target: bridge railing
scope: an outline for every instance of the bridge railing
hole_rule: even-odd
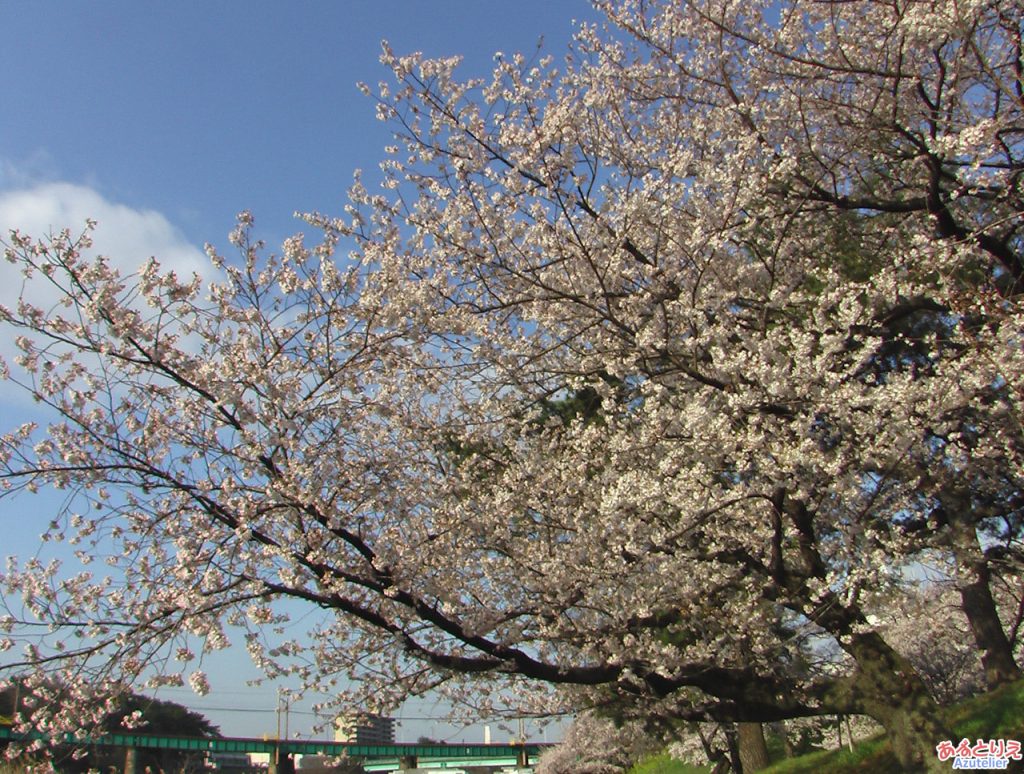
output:
[[[100,746],[218,752],[273,753],[338,756],[343,755],[358,758],[492,758],[509,756],[534,758],[551,745],[539,743],[513,744],[360,744],[328,741],[231,737],[195,737],[160,735],[137,733],[114,733],[82,738],[69,734],[59,736],[56,741],[52,737],[36,732],[21,734],[0,725],[0,742],[29,742],[40,739],[52,743],[76,746]]]

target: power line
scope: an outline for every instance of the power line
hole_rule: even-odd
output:
[[[234,712],[243,713],[263,713],[268,714],[277,712],[277,708],[266,708],[262,709],[252,708],[213,706],[197,705],[196,710],[203,711]],[[430,716],[396,715],[388,715],[393,719],[400,722],[405,721],[415,721],[441,723],[446,725],[459,726],[460,724],[442,717]],[[292,709],[289,714],[330,718],[337,713]],[[465,727],[482,724],[490,721],[476,720],[461,725]]]

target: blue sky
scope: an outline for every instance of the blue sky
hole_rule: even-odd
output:
[[[375,0],[371,2],[186,2],[141,4],[108,0],[94,3],[6,1],[0,5],[5,44],[0,49],[0,78],[4,117],[0,122],[0,150],[6,187],[34,180],[64,180],[91,185],[112,201],[160,212],[195,243],[222,239],[238,209],[251,208],[265,229],[289,233],[294,210],[338,210],[355,167],[373,168],[387,139],[387,129],[375,120],[371,101],[357,92],[357,81],[375,82],[388,76],[378,62],[382,38],[400,52],[419,50],[431,55],[464,54],[466,73],[485,73],[495,50],[532,50],[543,35],[548,50],[563,51],[574,18],[594,17],[584,0],[530,0],[522,2]]]
[[[294,211],[340,212],[355,168],[374,170],[389,139],[388,128],[375,120],[373,102],[356,90],[357,81],[375,83],[389,76],[378,61],[381,39],[387,39],[396,51],[465,56],[462,70],[467,77],[488,73],[495,50],[533,52],[542,36],[546,52],[563,53],[575,20],[596,18],[585,0],[467,0],[342,2],[323,0],[141,3],[124,0],[72,1],[4,0],[0,5],[0,100],[0,232],[16,227],[37,235],[65,227],[79,229],[87,216],[98,219],[97,248],[124,266],[134,266],[154,254],[167,265],[191,266],[202,260],[201,246],[208,241],[224,249],[237,212],[247,208],[256,216],[257,234],[273,244],[305,226],[292,218]],[[238,651],[220,660],[211,671],[214,693],[201,700],[184,691],[163,696],[201,709],[227,733],[258,736],[276,731],[275,687],[246,688],[245,654]],[[57,500],[45,497],[0,502],[0,521],[6,537],[0,555],[32,552]],[[418,734],[478,741],[480,728],[461,731],[412,719],[440,711],[425,699],[406,706],[402,734],[412,742]],[[5,430],[25,415],[27,405],[0,384],[0,422]],[[313,722],[306,705],[298,705],[290,729],[306,733]],[[13,285],[0,275],[0,303],[9,303]]]

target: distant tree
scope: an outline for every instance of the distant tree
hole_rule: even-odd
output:
[[[304,755],[297,770],[308,774],[363,774],[364,768],[361,761],[350,759],[346,757],[336,758],[321,756]]]
[[[133,693],[119,697],[117,709],[108,716],[102,725],[104,729],[112,733],[134,730],[144,733],[162,734],[187,737],[217,738],[221,736],[220,728],[201,714],[175,702],[157,699]]]
[[[986,686],[985,673],[966,618],[961,608],[959,595],[954,585],[947,583],[930,583],[893,592],[880,606],[877,620],[889,640],[914,666],[938,702],[948,704],[983,692]]]
[[[133,692],[114,697],[114,708],[108,712],[100,724],[89,730],[93,735],[134,733],[186,737],[216,738],[221,735],[218,727],[202,715],[174,702],[146,697]],[[56,756],[63,771],[83,771],[111,766],[119,768],[124,765],[125,749],[90,746],[77,752],[62,746]],[[204,755],[188,751],[139,749],[137,761],[140,767],[151,766],[154,770],[175,771],[198,771],[203,769]],[[14,716],[15,699],[20,712],[30,713],[39,701],[30,688],[19,682],[0,690],[0,715]]]
[[[573,722],[559,744],[543,753],[536,764],[537,774],[615,774],[626,771],[646,754],[656,751],[661,746],[659,741],[648,736],[636,722],[618,726],[610,719],[591,713],[584,713]]]
[[[1024,194],[1024,99],[1020,3],[599,0],[608,27],[581,26],[566,61],[499,56],[492,79],[460,81],[457,60],[383,54],[396,79],[371,93],[396,132],[377,192],[356,181],[343,217],[308,216],[323,241],[287,240],[281,256],[265,256],[246,213],[231,238],[241,254],[231,260],[211,250],[217,283],[163,274],[154,260],[126,278],[67,233],[38,241],[14,232],[6,252],[28,289],[47,287],[46,304],[23,302],[1,314],[21,354],[12,376],[55,418],[8,433],[0,447],[3,479],[12,490],[54,486],[70,493],[46,538],[73,542],[87,566],[99,550],[115,567],[78,573],[33,559],[13,563],[0,578],[7,608],[0,648],[28,645],[10,668],[34,667],[37,692],[60,671],[63,701],[46,704],[33,720],[73,728],[87,719],[72,698],[142,680],[209,686],[184,639],[207,651],[227,647],[230,623],[245,628],[248,651],[271,676],[291,670],[313,689],[356,678],[336,701],[387,704],[434,688],[498,712],[508,700],[537,713],[615,701],[624,714],[731,724],[862,713],[881,723],[905,769],[936,768],[935,741],[950,737],[924,679],[869,615],[868,602],[899,581],[903,568],[939,553],[952,564],[962,607],[990,686],[1020,677],[1012,639],[1020,621],[1004,621],[993,588],[1020,571],[1024,525]],[[308,637],[267,645],[261,634],[282,622],[278,599],[299,600],[324,613]],[[826,653],[828,669],[807,669],[812,652]]]

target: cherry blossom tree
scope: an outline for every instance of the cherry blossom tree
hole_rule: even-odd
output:
[[[539,774],[617,774],[628,770],[645,756],[659,752],[658,745],[635,723],[616,726],[613,721],[587,712],[579,716],[568,729],[560,743],[542,754],[535,765]]]
[[[954,588],[941,583],[933,583],[886,600],[879,618],[887,641],[910,661],[927,685],[931,694],[942,703],[949,703],[983,692],[985,683],[978,652],[974,645]]]
[[[377,191],[356,180],[343,216],[307,215],[322,235],[312,247],[296,236],[274,257],[252,240],[248,214],[232,236],[239,258],[209,252],[221,279],[213,283],[162,274],[155,261],[124,277],[66,233],[41,242],[12,233],[7,258],[60,298],[51,309],[23,303],[2,313],[23,354],[11,376],[56,417],[4,436],[3,478],[10,490],[56,487],[69,495],[46,537],[71,543],[85,566],[101,553],[109,569],[13,561],[3,575],[8,644],[28,647],[16,665],[63,671],[70,692],[187,680],[202,692],[208,678],[188,663],[238,636],[271,677],[290,671],[312,686],[383,703],[435,688],[497,712],[513,695],[521,712],[613,703],[634,713],[693,720],[760,722],[835,714],[866,714],[883,725],[906,769],[935,767],[934,744],[949,735],[920,676],[865,613],[865,598],[898,581],[901,568],[937,552],[952,561],[976,646],[991,684],[1020,676],[992,584],[1021,567],[1022,264],[1020,175],[1024,146],[1020,7],[1000,2],[626,2],[601,2],[607,27],[582,26],[566,59],[498,55],[491,79],[459,80],[456,60],[383,54],[396,79],[368,91],[396,133]],[[279,601],[295,600],[324,611],[304,639],[274,640],[289,611]],[[80,724],[67,700],[35,724]],[[808,668],[808,654],[834,652],[828,668]]]

